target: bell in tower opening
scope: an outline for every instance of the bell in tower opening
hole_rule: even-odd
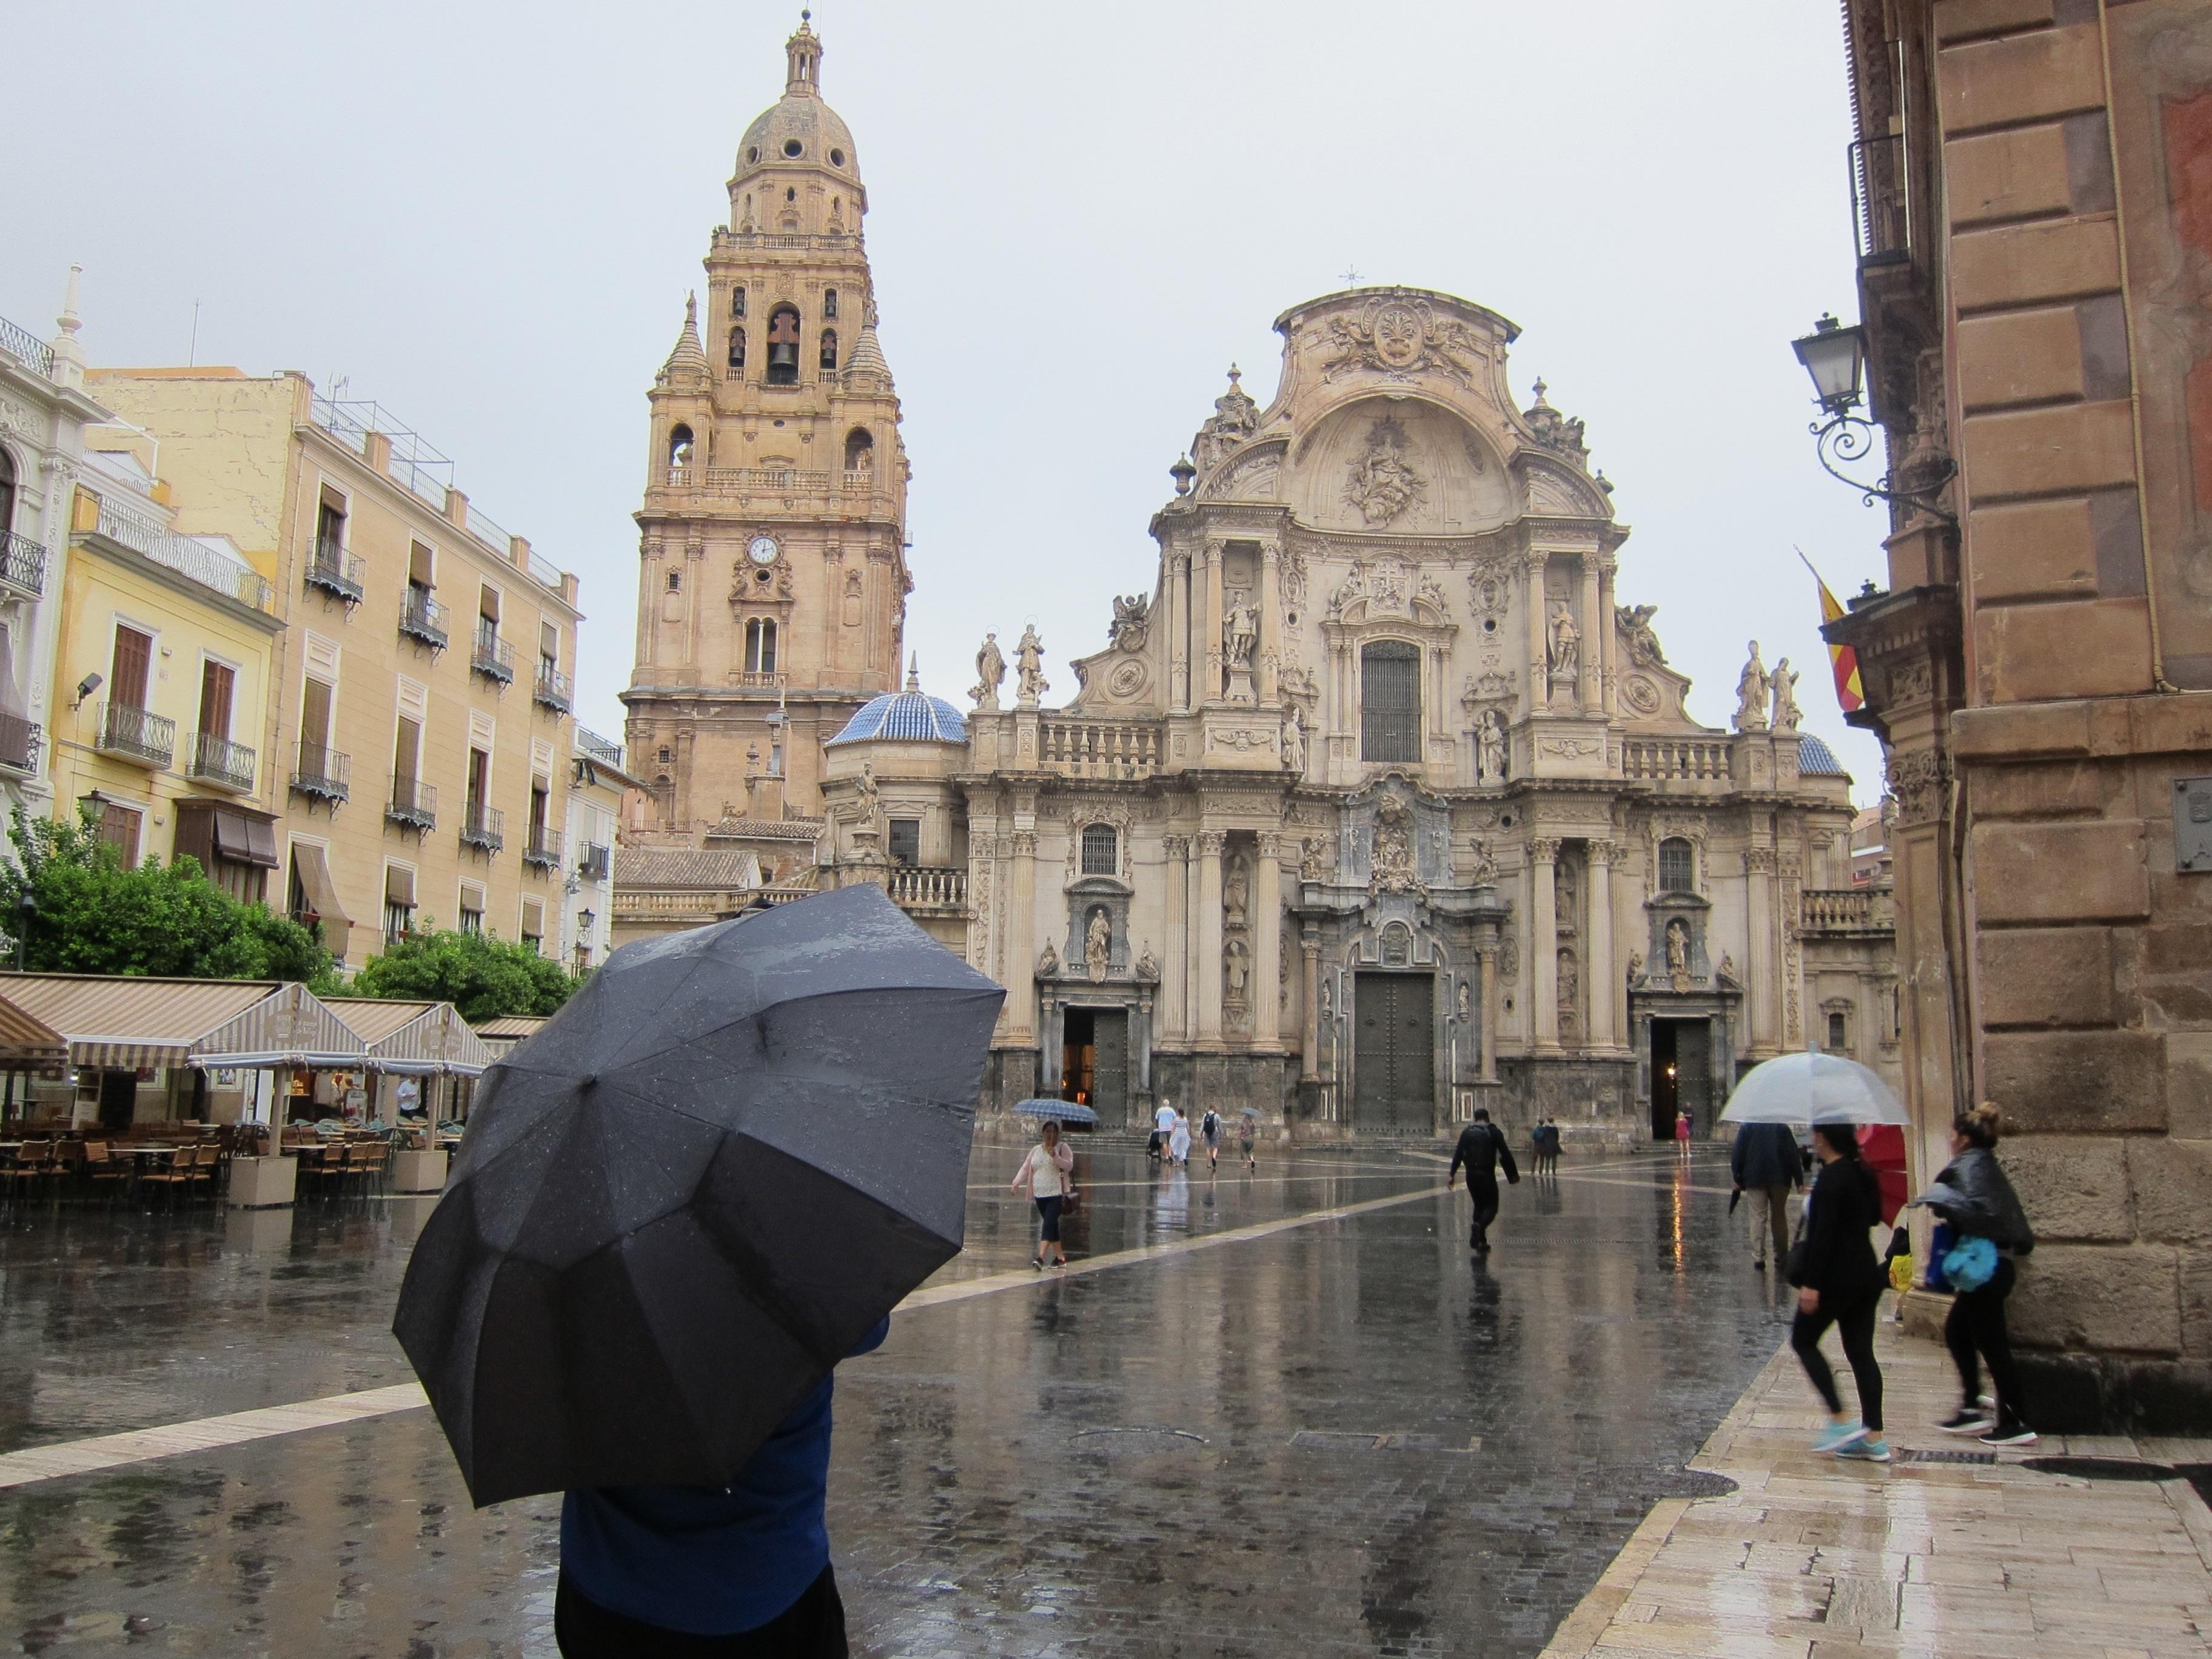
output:
[[[794,308],[786,306],[776,308],[769,321],[766,383],[771,385],[795,385],[799,378],[800,336],[799,315]]]

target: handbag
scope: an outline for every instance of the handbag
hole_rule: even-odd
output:
[[[1808,1236],[1808,1223],[1812,1206],[1809,1196],[1807,1202],[1802,1206],[1792,1240],[1783,1263],[1783,1274],[1787,1283],[1802,1289],[1808,1271],[1810,1249]]]
[[[1932,1231],[1923,1286],[1930,1291],[1948,1292],[1952,1287],[1945,1274],[1944,1267],[1945,1259],[1957,1241],[1954,1230],[1948,1222],[1938,1222]]]
[[[1970,1237],[1962,1239],[1941,1258],[1943,1274],[1954,1288],[1963,1292],[1981,1289],[1994,1275],[1999,1257],[1995,1244],[1986,1238]]]

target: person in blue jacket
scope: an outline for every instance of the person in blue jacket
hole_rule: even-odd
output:
[[[831,1566],[825,1515],[834,1377],[826,1377],[793,1409],[727,1487],[635,1486],[572,1490],[564,1496],[554,1631],[562,1659],[848,1659],[845,1614]],[[889,1334],[886,1317],[852,1351],[854,1356],[874,1351]]]

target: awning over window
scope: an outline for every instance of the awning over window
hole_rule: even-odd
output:
[[[33,1071],[47,1076],[58,1076],[66,1070],[69,1060],[69,1048],[62,1035],[15,1004],[0,998],[0,1071]]]
[[[394,865],[386,865],[386,902],[410,908],[415,905],[415,882],[412,870]]]
[[[292,851],[295,867],[307,904],[320,927],[322,941],[333,957],[342,962],[345,958],[352,921],[343,910],[327,866],[325,849],[317,844],[295,842]]]
[[[217,808],[214,813],[214,848],[218,855],[230,861],[273,869],[278,866],[273,823],[231,808]]]

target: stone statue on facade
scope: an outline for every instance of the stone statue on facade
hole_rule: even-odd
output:
[[[1247,921],[1249,908],[1249,881],[1242,857],[1234,857],[1229,862],[1224,877],[1224,908],[1228,922],[1231,925],[1240,925]]]
[[[1042,693],[1050,688],[1042,671],[1042,644],[1033,624],[1025,626],[1023,636],[1017,647],[1018,704],[1029,708],[1036,707]]]
[[[1686,991],[1691,984],[1689,964],[1689,930],[1686,923],[1679,916],[1668,921],[1664,935],[1667,965],[1671,985],[1678,993]]]
[[[1562,600],[1554,602],[1549,632],[1549,672],[1553,681],[1572,681],[1578,673],[1580,631],[1574,622],[1568,604]]]
[[[1299,875],[1301,880],[1319,882],[1326,879],[1326,840],[1318,836],[1307,836],[1302,842]]]
[[[1246,1000],[1249,975],[1249,950],[1241,939],[1231,939],[1224,946],[1224,969],[1227,1001],[1241,1006]]]
[[[1767,729],[1768,715],[1769,678],[1760,658],[1758,641],[1749,641],[1749,657],[1738,681],[1739,705],[1733,721],[1738,732],[1757,732]]]
[[[1469,884],[1475,887],[1495,885],[1498,872],[1498,865],[1486,841],[1478,840],[1474,844],[1474,863],[1469,877]]]
[[[1658,606],[1651,605],[1616,607],[1618,623],[1626,639],[1629,659],[1635,666],[1650,667],[1663,665],[1665,658],[1651,622]]]
[[[1048,940],[1040,954],[1036,965],[1036,975],[1045,980],[1054,977],[1059,974],[1060,963],[1056,951],[1053,945]]]
[[[1462,980],[1457,986],[1457,1012],[1459,1018],[1465,1020],[1470,1018],[1472,997],[1470,986],[1465,980]]]
[[[1240,600],[1229,605],[1224,625],[1224,661],[1231,669],[1249,668],[1257,642],[1258,622],[1257,609],[1247,600]]]
[[[1507,778],[1509,729],[1504,711],[1491,708],[1480,716],[1477,730],[1479,783],[1495,785],[1504,783]]]
[[[1085,936],[1085,959],[1087,976],[1094,983],[1103,982],[1107,975],[1110,960],[1111,927],[1107,911],[1102,908],[1092,912]]]
[[[1719,978],[1732,984],[1738,982],[1736,969],[1731,955],[1725,951],[1717,970]]]
[[[1632,988],[1642,975],[1644,965],[1644,958],[1640,951],[1632,951],[1627,961],[1626,978]]]
[[[1135,653],[1142,650],[1147,640],[1150,599],[1146,594],[1115,596],[1113,600],[1113,619],[1110,628],[1110,643],[1116,648],[1127,653]]]
[[[1286,710],[1282,740],[1283,765],[1285,770],[1296,776],[1303,776],[1307,763],[1305,736],[1298,708],[1292,702]]]
[[[1372,845],[1370,891],[1400,893],[1419,888],[1412,841],[1413,815],[1407,804],[1394,795],[1383,795],[1378,803]]]
[[[1796,732],[1799,728],[1803,715],[1794,695],[1794,688],[1801,675],[1790,669],[1790,660],[1787,657],[1778,659],[1771,677],[1771,728],[1778,732]]]
[[[1160,963],[1147,943],[1139,957],[1135,969],[1136,976],[1143,980],[1157,981],[1160,976],[1161,969]]]
[[[999,689],[1006,678],[1006,669],[1005,659],[996,642],[994,631],[990,631],[975,657],[978,682],[969,692],[979,712],[995,712],[1000,708]]]
[[[871,850],[880,848],[884,827],[884,813],[877,782],[873,776],[872,762],[865,762],[854,783],[859,808],[859,817],[854,839]]]

